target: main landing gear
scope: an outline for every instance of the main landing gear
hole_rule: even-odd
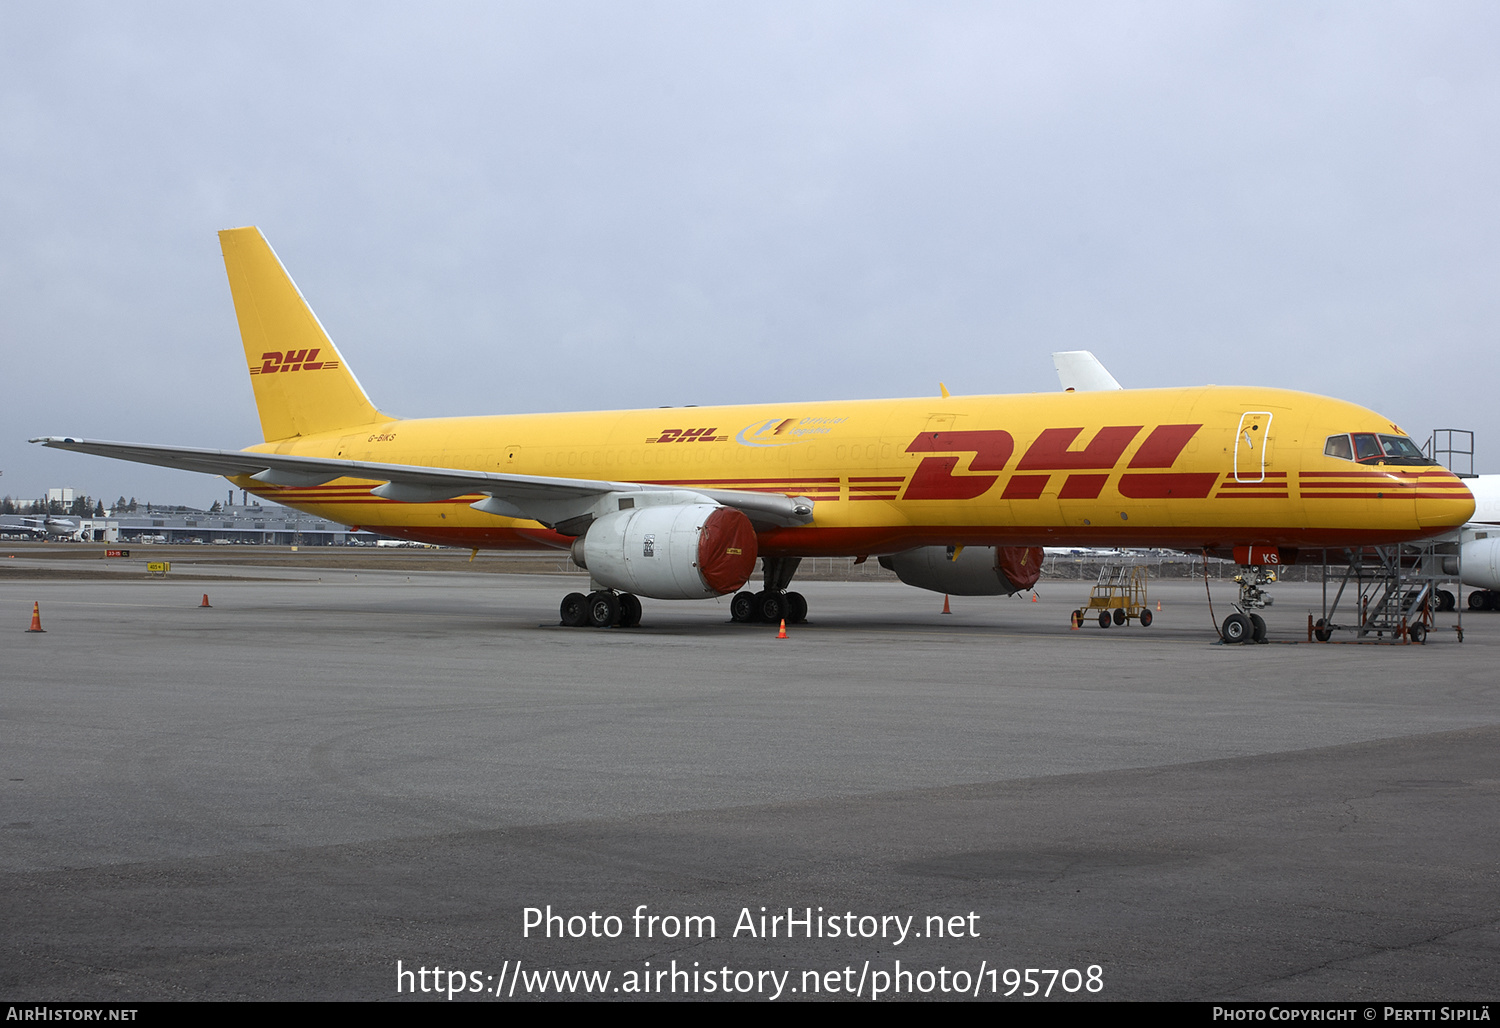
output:
[[[733,597],[730,606],[732,620],[741,623],[777,623],[784,619],[789,624],[805,622],[809,610],[804,595],[786,589],[802,558],[763,558],[764,588],[759,592],[743,591]],[[571,592],[562,600],[559,611],[561,624],[569,627],[626,628],[638,626],[642,616],[641,602],[635,595],[608,589],[598,589],[587,594]]]
[[[762,558],[764,588],[760,592],[742,591],[734,596],[730,603],[731,620],[737,623],[777,623],[784,619],[789,623],[800,623],[806,620],[808,609],[807,601],[802,594],[786,590],[802,558],[796,557],[770,558]]]
[[[1224,643],[1263,643],[1267,641],[1267,627],[1263,618],[1253,610],[1273,605],[1273,597],[1267,595],[1261,587],[1273,583],[1277,580],[1275,572],[1259,566],[1252,566],[1234,577],[1239,589],[1235,612],[1224,618],[1220,630]]]
[[[562,601],[560,608],[561,624],[570,627],[581,627],[588,626],[597,628],[620,627],[625,628],[638,626],[642,616],[642,606],[636,595],[601,589],[588,594],[570,593]]]

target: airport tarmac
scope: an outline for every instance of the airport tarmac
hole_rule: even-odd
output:
[[[909,986],[922,998],[952,998],[956,971],[985,999],[1009,968],[1059,969],[1051,999],[1332,1000],[1494,999],[1500,992],[1500,686],[1500,615],[1468,614],[1462,644],[1443,626],[1425,646],[1216,645],[1201,581],[1152,583],[1153,626],[1071,630],[1066,616],[1088,596],[1087,582],[1042,582],[1039,600],[957,598],[942,616],[942,597],[890,583],[806,582],[812,623],[789,629],[727,624],[727,603],[646,603],[641,629],[597,631],[554,624],[568,576],[285,570],[272,581],[16,581],[0,576],[0,671],[0,918],[0,997],[13,1000],[396,999],[401,969],[463,970],[461,998],[533,998],[545,985],[514,969],[610,972],[603,996],[629,999],[647,971],[704,997],[711,968],[745,998],[789,1000]],[[1318,586],[1281,583],[1267,618],[1279,643],[1303,640]],[[714,938],[637,936],[634,912],[714,918]],[[580,939],[525,936],[526,909],[550,907],[555,915],[599,915]],[[760,937],[760,909],[813,918],[823,937]],[[1214,607],[1222,618],[1233,589],[1214,582]],[[23,633],[38,601],[46,634]]]

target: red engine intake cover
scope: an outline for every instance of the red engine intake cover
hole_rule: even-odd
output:
[[[1029,589],[1039,580],[1045,552],[1042,547],[998,547],[997,552],[997,565],[1017,591]]]
[[[736,508],[720,507],[711,513],[705,522],[699,536],[698,553],[699,572],[706,585],[721,596],[739,590],[753,574],[758,553],[755,531],[747,516]]]

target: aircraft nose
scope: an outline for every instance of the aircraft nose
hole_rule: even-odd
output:
[[[1474,498],[1462,481],[1455,476],[1448,474],[1438,478],[1429,479],[1421,484],[1415,497],[1415,512],[1419,524],[1423,530],[1441,530],[1457,528],[1470,520],[1475,510]]]

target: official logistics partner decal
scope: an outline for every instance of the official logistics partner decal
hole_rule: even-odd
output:
[[[804,417],[800,418],[775,418],[765,421],[758,421],[741,429],[734,440],[741,445],[753,447],[777,447],[803,441],[809,438],[828,434],[836,426],[844,422],[847,418]]]

